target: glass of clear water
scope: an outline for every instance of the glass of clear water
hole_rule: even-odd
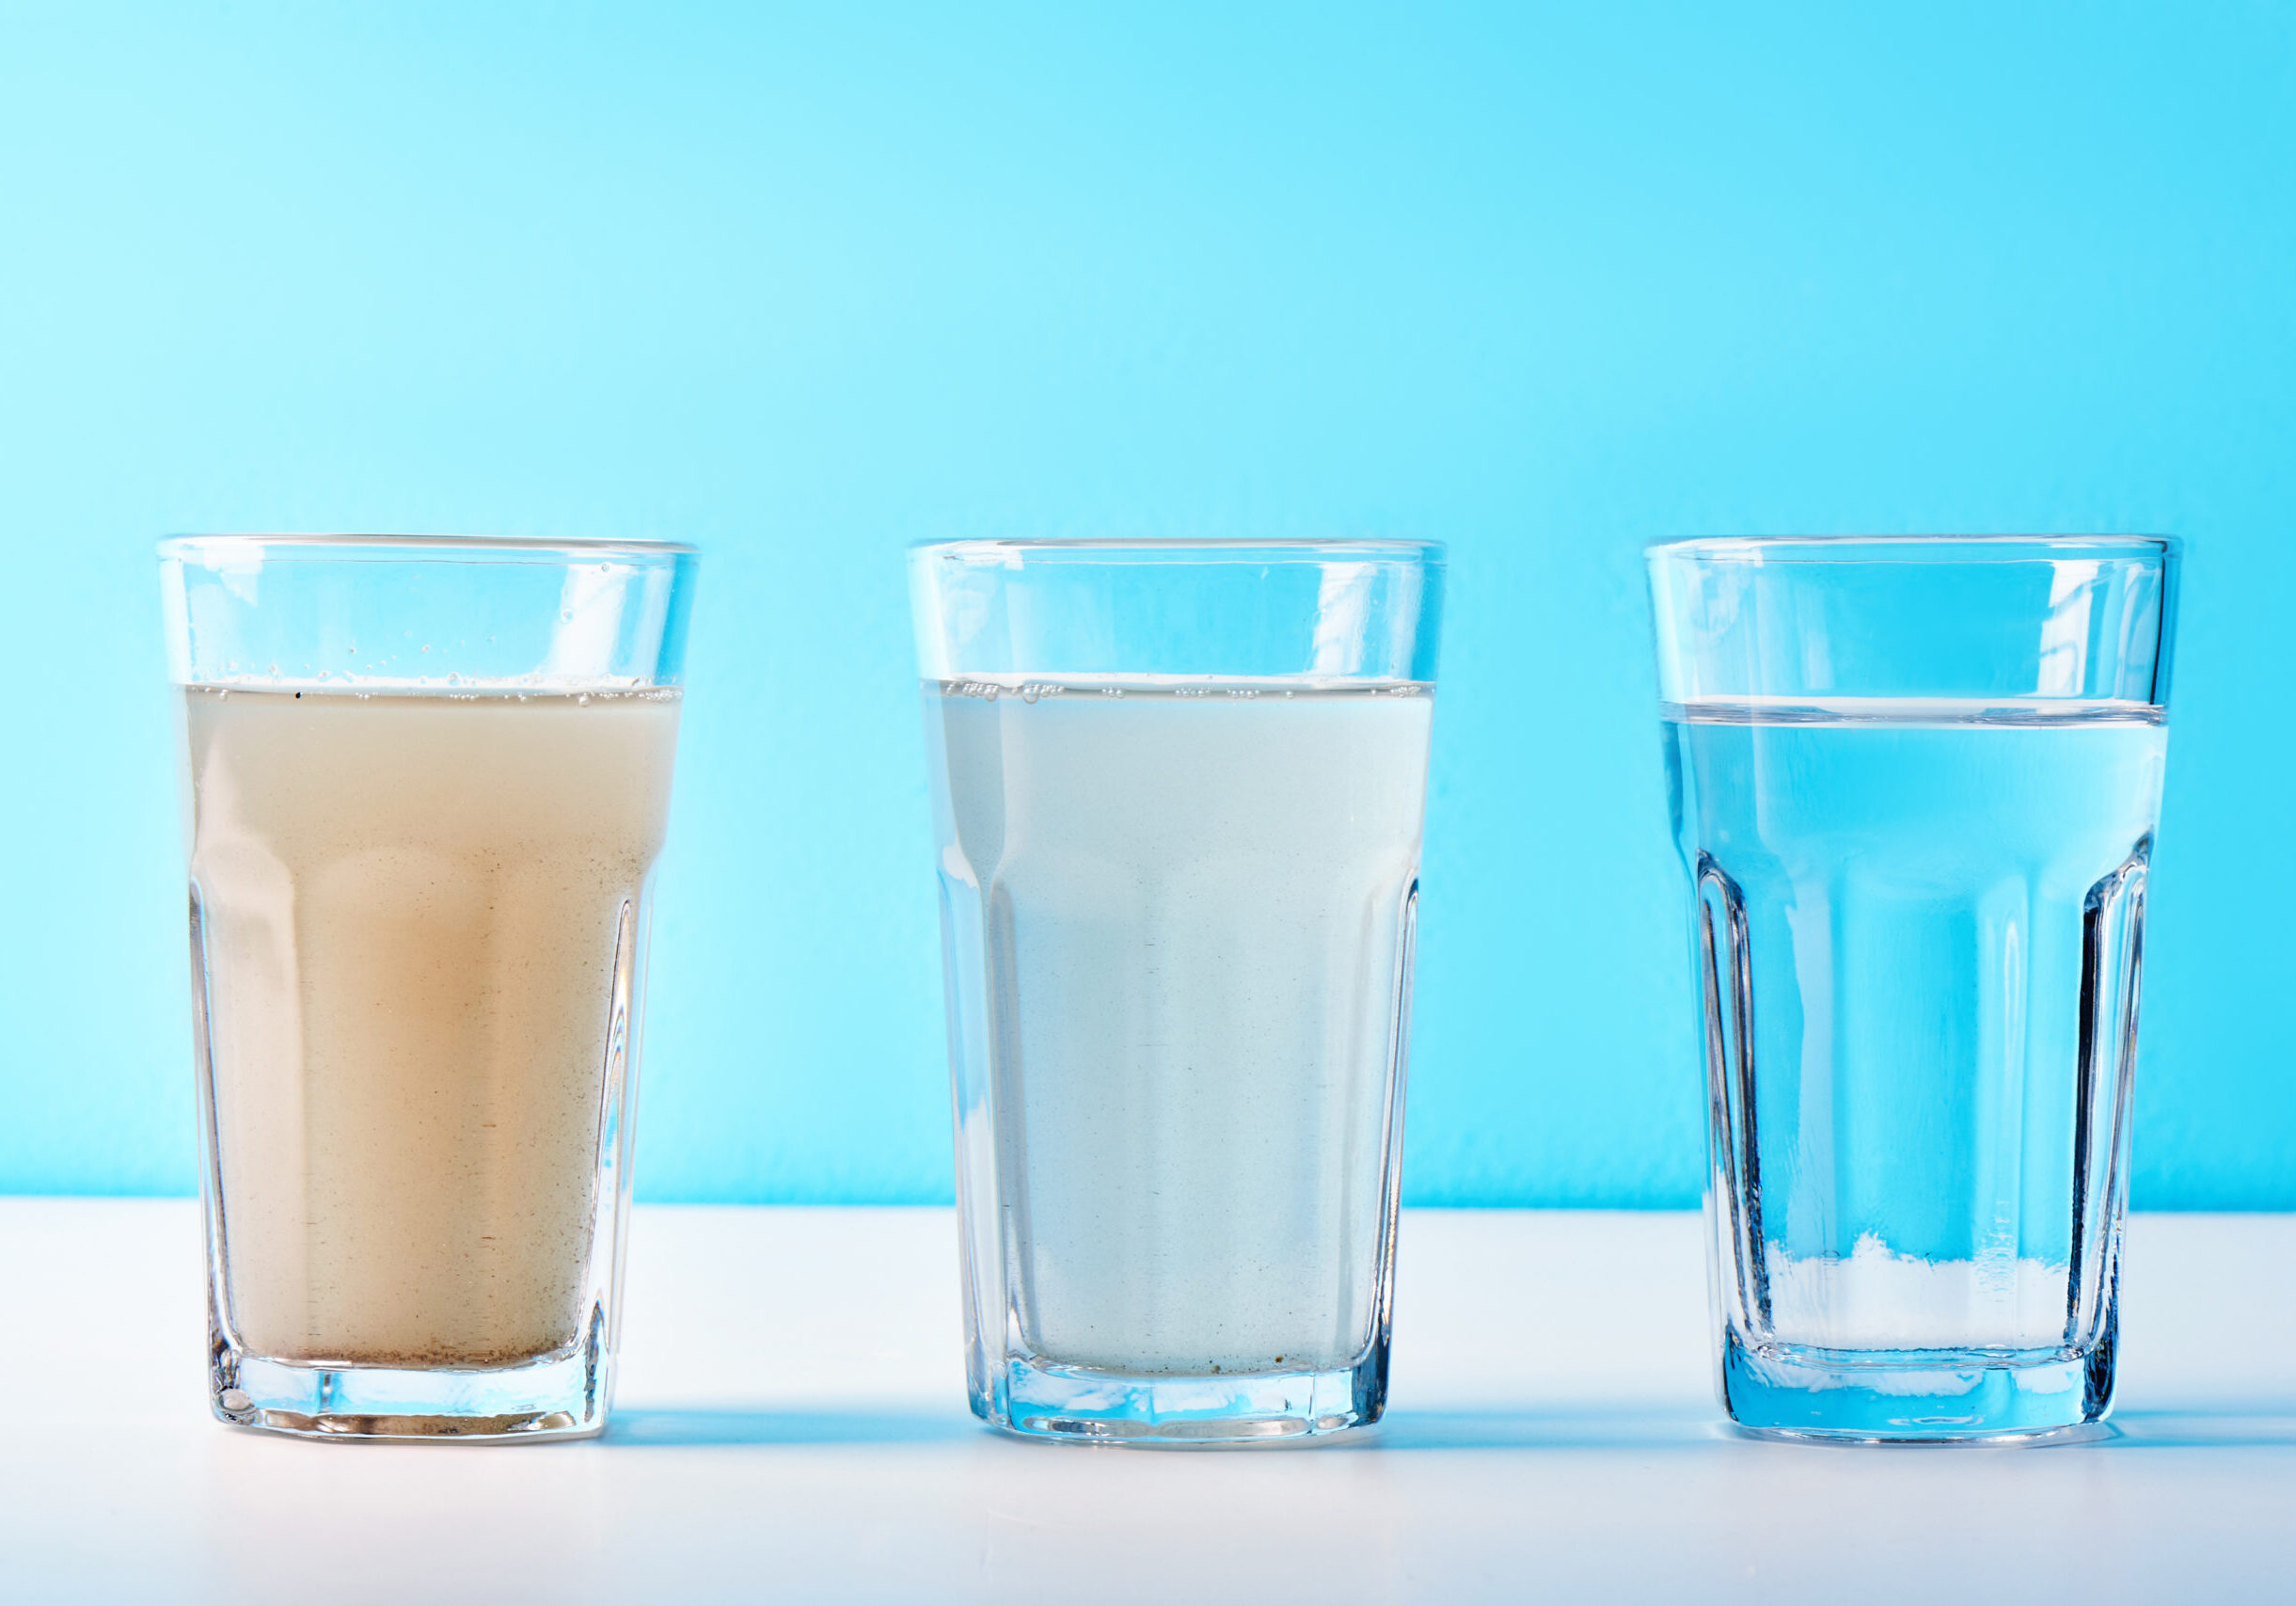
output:
[[[186,782],[190,949],[209,1261],[211,1407],[224,1421],[273,1431],[336,1438],[533,1439],[597,1434],[612,1392],[652,868],[665,834],[694,558],[689,549],[657,545],[383,536],[198,536],[166,542],[162,567]]]
[[[1692,888],[1693,967],[1702,1008],[1710,1136],[1707,1207],[1722,1401],[1735,1423],[1769,1435],[1873,1440],[1982,1439],[2043,1434],[2099,1420],[2111,1407],[2146,891],[2162,787],[2177,550],[2161,538],[1893,538],[1694,539],[1649,550],[1674,829]]]
[[[986,1422],[1024,1434],[1078,1439],[1202,1443],[1312,1435],[1375,1422],[1386,1385],[1404,1056],[1442,573],[1440,548],[1407,542],[976,542],[916,548],[910,576],[935,798],[972,1407]]]

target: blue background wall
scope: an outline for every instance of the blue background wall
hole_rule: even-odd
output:
[[[1439,708],[1407,1183],[1422,1202],[1686,1204],[1697,1196],[1700,1104],[1636,549],[1660,533],[1858,530],[2176,531],[2193,542],[2165,833],[2157,872],[2137,1143],[2140,1205],[2296,1207],[2288,723],[2296,509],[2296,12],[2283,6],[1528,7],[752,8],[22,6],[0,0],[0,517],[11,698],[0,784],[9,914],[0,931],[0,1188],[174,1192],[194,1183],[176,805],[150,539],[184,529],[347,528],[685,537],[706,550],[673,848],[662,893],[639,1174],[656,1199],[929,1200],[950,1186],[927,822],[897,552],[921,536],[1420,533],[1451,542],[1455,593]]]

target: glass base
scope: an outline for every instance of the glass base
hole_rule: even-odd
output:
[[[1750,1347],[1731,1333],[1725,1337],[1721,1374],[1722,1403],[1735,1425],[1763,1437],[1861,1442],[1941,1443],[2017,1441],[2061,1436],[2101,1420],[2110,1407],[2114,1383],[2114,1345],[2103,1343],[2083,1356],[2013,1356],[1973,1351],[1908,1351],[1856,1354],[1785,1344]]]
[[[1335,1370],[1201,1375],[1126,1374],[1059,1364],[1024,1357],[1010,1358],[993,1398],[975,1392],[972,1407],[986,1423],[1024,1437],[1085,1442],[1178,1447],[1298,1440],[1366,1427],[1378,1420],[1384,1408],[1387,1369],[1385,1343],[1372,1345],[1354,1365]]]
[[[367,1365],[325,1366],[243,1356],[218,1344],[209,1379],[214,1414],[227,1423],[274,1432],[322,1439],[528,1441],[594,1437],[606,1426],[610,1383],[594,1346],[499,1370],[402,1369]]]

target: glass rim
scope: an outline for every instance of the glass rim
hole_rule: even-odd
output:
[[[1149,561],[1192,557],[1204,562],[1245,562],[1256,554],[1273,555],[1277,561],[1311,561],[1326,557],[1381,559],[1439,564],[1446,561],[1446,544],[1434,539],[1370,537],[1134,537],[1016,538],[988,537],[948,540],[931,539],[912,542],[907,549],[913,558],[938,554],[985,560],[1072,555],[1105,558],[1135,554]]]
[[[594,561],[602,557],[635,561],[698,556],[696,547],[682,543],[643,539],[557,538],[452,533],[445,534],[356,533],[174,533],[158,541],[157,553],[164,560],[208,562],[236,558],[267,561],[337,561],[358,562],[420,561],[508,562]]]
[[[1880,534],[1875,533],[1662,537],[1644,543],[1645,557],[1678,556],[1718,562],[1825,562],[1993,563],[2084,556],[2124,560],[2175,556],[2183,549],[2180,538],[2164,534],[1956,533]]]

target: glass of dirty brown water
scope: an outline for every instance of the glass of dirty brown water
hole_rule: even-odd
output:
[[[472,537],[215,535],[174,538],[161,548],[171,669],[182,708],[189,860],[189,930],[209,1269],[211,1402],[218,1417],[251,1427],[325,1437],[533,1439],[597,1434],[610,1405],[652,869],[665,835],[694,561],[690,549],[653,543],[553,543]]]

